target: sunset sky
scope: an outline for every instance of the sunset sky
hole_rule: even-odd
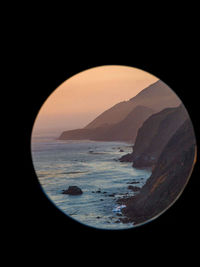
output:
[[[44,131],[49,129],[68,130],[84,127],[104,111],[119,102],[128,100],[133,97],[149,85],[157,81],[158,78],[146,72],[135,68],[123,66],[103,66],[97,67],[82,72],[70,78],[63,83],[50,95],[41,108],[36,118],[33,131],[35,132]]]

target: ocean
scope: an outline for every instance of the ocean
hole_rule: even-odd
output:
[[[141,188],[150,176],[151,172],[147,170],[141,170],[133,168],[131,163],[117,161],[120,157],[132,151],[132,145],[121,142],[109,142],[83,141],[60,141],[53,135],[38,134],[32,137],[32,143],[31,145],[34,168],[42,188],[48,198],[63,212],[68,216],[77,221],[88,226],[103,229],[124,229],[133,227],[133,224],[120,222],[119,219],[122,215],[119,210],[117,213],[118,205],[115,200],[125,196],[132,196],[137,193],[127,188],[133,180],[138,183],[133,185]],[[83,192],[83,194],[74,196],[61,193],[70,186],[78,186]]]

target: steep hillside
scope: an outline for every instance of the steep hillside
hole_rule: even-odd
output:
[[[105,124],[115,124],[119,122],[125,118],[135,107],[139,105],[151,108],[157,112],[167,107],[174,107],[180,105],[180,100],[176,95],[166,84],[159,80],[146,88],[134,97],[127,101],[121,102],[112,107],[101,114],[84,128],[96,128],[101,126]]]
[[[188,118],[188,114],[186,110],[182,104],[178,107],[174,108],[168,108],[163,110],[158,113],[154,114],[147,119],[139,130],[136,139],[135,144],[133,148],[133,153],[123,156],[119,161],[128,161],[133,162],[133,166],[140,168],[153,166],[156,163],[159,156],[165,146],[171,137],[183,122]]]
[[[158,215],[171,205],[177,198],[182,191],[187,182],[196,158],[196,143],[193,128],[190,120],[188,118],[178,129],[168,142],[160,156],[151,176],[147,181],[147,182],[141,190],[127,205],[123,212],[128,218],[128,219],[136,224],[141,223]]]
[[[103,126],[105,127],[100,127],[93,129],[80,129],[65,131],[60,135],[59,140],[100,140],[102,135],[104,135],[106,132],[110,127],[111,126]]]
[[[161,81],[157,81],[157,82],[151,85],[142,91],[137,95],[128,101],[125,101],[117,104],[104,112],[84,128],[82,129],[72,130],[63,132],[59,138],[63,140],[70,140],[68,139],[76,140],[87,139],[94,140],[117,141],[127,141],[134,142],[137,134],[138,129],[147,118],[154,113],[157,112],[166,107],[171,107],[176,106],[180,104],[180,100],[176,95],[166,84]]]
[[[102,140],[111,141],[129,141],[133,143],[135,140],[137,133],[138,129],[148,117],[154,113],[154,110],[147,107],[141,106],[137,106],[129,113],[125,119],[109,128],[103,136],[102,134]]]
[[[147,119],[150,115],[154,113],[154,110],[152,109],[141,106],[138,106],[132,110],[125,119],[120,122],[116,124],[110,125],[105,125],[101,127],[96,128],[86,129],[87,128],[75,130],[63,132],[59,139],[64,140],[68,139],[69,140],[77,140],[84,139],[100,141],[121,141],[134,142],[136,137],[138,128],[141,126],[145,119]]]

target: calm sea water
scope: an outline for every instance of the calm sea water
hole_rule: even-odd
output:
[[[117,199],[126,195],[130,196],[136,194],[128,188],[129,183],[134,181],[138,182],[135,186],[141,187],[145,184],[151,173],[150,171],[136,169],[131,166],[131,163],[122,163],[116,160],[133,150],[130,144],[119,142],[104,142],[82,141],[59,141],[53,136],[36,135],[32,139],[32,155],[34,167],[40,183],[43,189],[49,198],[57,207],[67,215],[82,223],[93,227],[107,229],[121,229],[133,227],[133,224],[125,224],[118,221],[121,214],[113,211],[118,205],[116,202]],[[62,194],[62,191],[73,185],[80,187],[83,191],[83,195],[74,196]],[[116,196],[108,196],[114,194]]]

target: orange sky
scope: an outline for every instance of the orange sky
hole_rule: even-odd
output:
[[[55,129],[56,128],[63,130],[81,128],[85,126],[104,111],[119,102],[126,100],[128,100],[133,97],[143,89],[159,79],[154,76],[141,70],[135,68],[123,66],[103,66],[97,67],[82,72],[70,78],[60,85],[48,98],[43,105],[39,112],[34,125],[34,131],[38,132],[41,130]]]

